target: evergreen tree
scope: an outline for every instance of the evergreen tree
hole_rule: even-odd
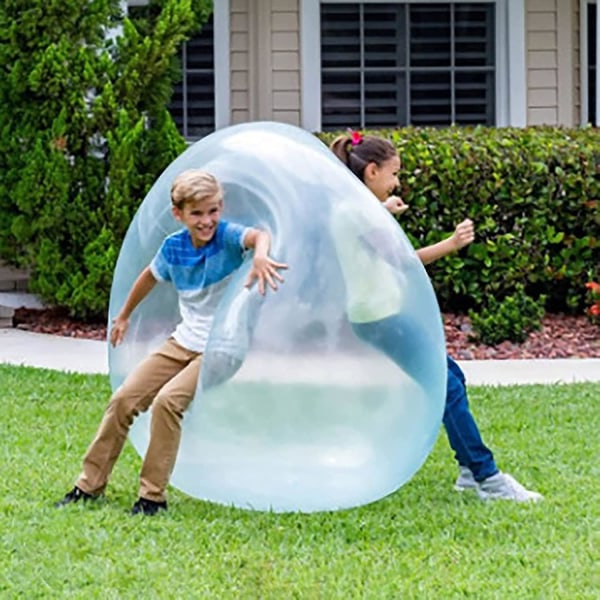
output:
[[[67,307],[74,316],[85,317],[106,315],[112,275],[121,242],[137,207],[160,172],[186,147],[167,110],[177,70],[178,53],[182,43],[207,20],[213,4],[208,0],[152,0],[141,19],[130,20],[123,14],[120,0],[2,0],[0,10],[0,256],[18,266],[31,268],[31,288],[52,305]]]

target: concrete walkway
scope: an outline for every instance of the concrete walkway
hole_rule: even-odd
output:
[[[34,333],[6,327],[0,329],[0,363],[31,366],[69,372],[108,374],[108,348],[105,342]],[[490,360],[458,361],[471,385],[548,384],[591,381],[600,382],[600,359],[540,359],[536,360]],[[24,274],[1,265],[5,280],[9,274],[13,280],[10,286],[5,281],[4,292],[0,284],[0,309],[8,313],[19,307],[41,308],[43,304],[33,295],[25,292]]]
[[[31,366],[63,371],[108,374],[108,357],[107,346],[105,342],[34,333],[11,328],[0,329],[0,363]],[[568,383],[590,381],[600,382],[600,359],[541,359],[537,360],[492,360],[460,361],[460,365],[464,370],[470,385],[499,385]]]
[[[25,271],[16,269],[7,265],[0,261],[0,328],[12,327],[12,322],[15,310],[22,307],[31,308],[42,308],[43,306],[37,297],[32,294],[27,293],[27,289],[29,280],[29,274]]]

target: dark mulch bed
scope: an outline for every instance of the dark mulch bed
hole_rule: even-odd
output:
[[[85,322],[71,319],[66,312],[56,309],[45,309],[41,310],[35,309],[20,308],[15,310],[13,321],[14,326],[20,329],[36,332],[71,337],[98,340],[106,340],[107,332],[106,322]]]
[[[444,314],[444,325],[448,352],[458,360],[556,358],[600,358],[600,325],[591,323],[586,316],[547,315],[543,320],[541,330],[530,334],[527,340],[521,344],[505,342],[496,346],[485,346],[469,340],[471,329],[469,318],[465,316]],[[16,327],[36,332],[97,340],[106,340],[106,323],[87,323],[71,319],[65,313],[52,309],[41,310],[19,309],[15,313],[14,322]]]
[[[469,317],[444,314],[445,330],[448,352],[457,360],[492,359],[570,358],[600,358],[600,325],[594,324],[585,316],[547,315],[543,318],[541,330],[531,333],[523,344],[504,342],[495,346],[480,345],[468,340],[471,330]]]

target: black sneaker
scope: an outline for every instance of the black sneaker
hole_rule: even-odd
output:
[[[97,496],[92,495],[86,492],[75,486],[72,490],[65,495],[63,499],[55,503],[55,507],[61,507],[72,503],[92,501],[97,499]]]
[[[131,511],[132,515],[141,514],[148,516],[153,516],[162,510],[167,511],[167,501],[158,502],[147,499],[140,497],[135,503]]]

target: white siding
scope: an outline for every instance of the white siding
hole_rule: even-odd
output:
[[[578,60],[575,51],[575,41],[579,24],[577,12],[578,0],[558,0],[557,24],[558,60],[558,120],[557,124],[567,126],[575,126],[578,122],[576,118],[576,106],[577,94],[576,83],[578,79],[576,75],[576,67]]]
[[[558,106],[557,97],[558,73],[557,0],[529,0],[527,4],[526,22],[527,38],[527,73],[528,77],[527,112],[527,121],[529,125],[546,124],[555,124],[558,120]]]
[[[537,125],[541,124],[575,126],[579,91],[577,84],[576,70],[578,65],[577,50],[578,31],[577,0],[528,0],[526,24],[527,34],[527,121],[529,125]]]
[[[246,0],[231,0],[230,9],[230,99],[231,112],[230,119],[231,124],[249,121],[249,106],[250,80],[249,57],[249,17],[248,4]]]
[[[300,125],[300,58],[299,35],[299,0],[231,0],[230,18],[231,104],[231,124],[254,120],[273,120]]]
[[[300,63],[299,4],[298,0],[272,0],[271,28],[272,73],[272,113],[268,118],[279,121],[299,126],[301,118],[300,109],[301,104],[300,89]]]

